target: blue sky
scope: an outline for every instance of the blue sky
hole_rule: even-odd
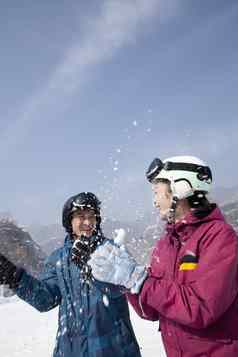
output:
[[[238,77],[238,50],[237,46],[238,20],[238,1],[209,0],[205,2],[194,0],[139,0],[45,1],[37,2],[23,1],[1,2],[0,22],[1,55],[0,59],[1,77],[0,137],[1,193],[0,211],[10,211],[18,221],[26,223],[37,222],[46,223],[59,221],[63,202],[72,194],[86,190],[95,192],[104,203],[104,214],[109,217],[128,219],[136,219],[142,212],[150,210],[152,200],[149,186],[144,179],[145,170],[155,156],[166,157],[179,154],[190,154],[199,156],[209,163],[214,172],[214,186],[236,187],[238,181],[237,154],[238,105],[237,101]]]

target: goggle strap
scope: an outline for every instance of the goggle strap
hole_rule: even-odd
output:
[[[157,158],[155,159],[154,159],[148,170],[146,174],[146,176],[149,182],[152,182],[153,180],[160,172],[163,169],[167,171],[175,170],[180,171],[188,171],[198,173],[199,177],[198,178],[203,181],[203,180],[210,179],[212,180],[212,174],[210,168],[207,166],[203,166],[191,163],[174,162],[170,162],[168,161],[164,163],[159,159]]]

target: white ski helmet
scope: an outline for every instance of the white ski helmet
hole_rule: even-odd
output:
[[[191,196],[195,193],[200,192],[206,194],[210,191],[211,187],[212,178],[212,174],[210,169],[205,162],[196,157],[192,156],[173,156],[175,157],[168,158],[162,161],[157,158],[153,160],[148,169],[146,173],[146,176],[149,182],[152,182],[156,180],[164,179],[170,181],[173,197],[179,199],[183,199]]]

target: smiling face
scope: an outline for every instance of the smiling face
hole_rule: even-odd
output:
[[[154,203],[155,207],[159,209],[159,213],[162,220],[167,220],[169,211],[172,203],[172,193],[170,189],[169,183],[161,182],[160,181],[152,184],[152,189],[154,196]]]
[[[91,209],[85,208],[87,209],[80,209],[76,211],[73,213],[71,222],[72,228],[73,233],[76,238],[80,237],[82,235],[89,237],[93,235],[94,229],[95,231],[97,221],[95,211]]]

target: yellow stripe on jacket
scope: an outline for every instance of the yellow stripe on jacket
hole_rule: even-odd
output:
[[[197,268],[198,263],[186,262],[185,262],[181,264],[179,268],[180,272],[182,270],[193,270]]]

